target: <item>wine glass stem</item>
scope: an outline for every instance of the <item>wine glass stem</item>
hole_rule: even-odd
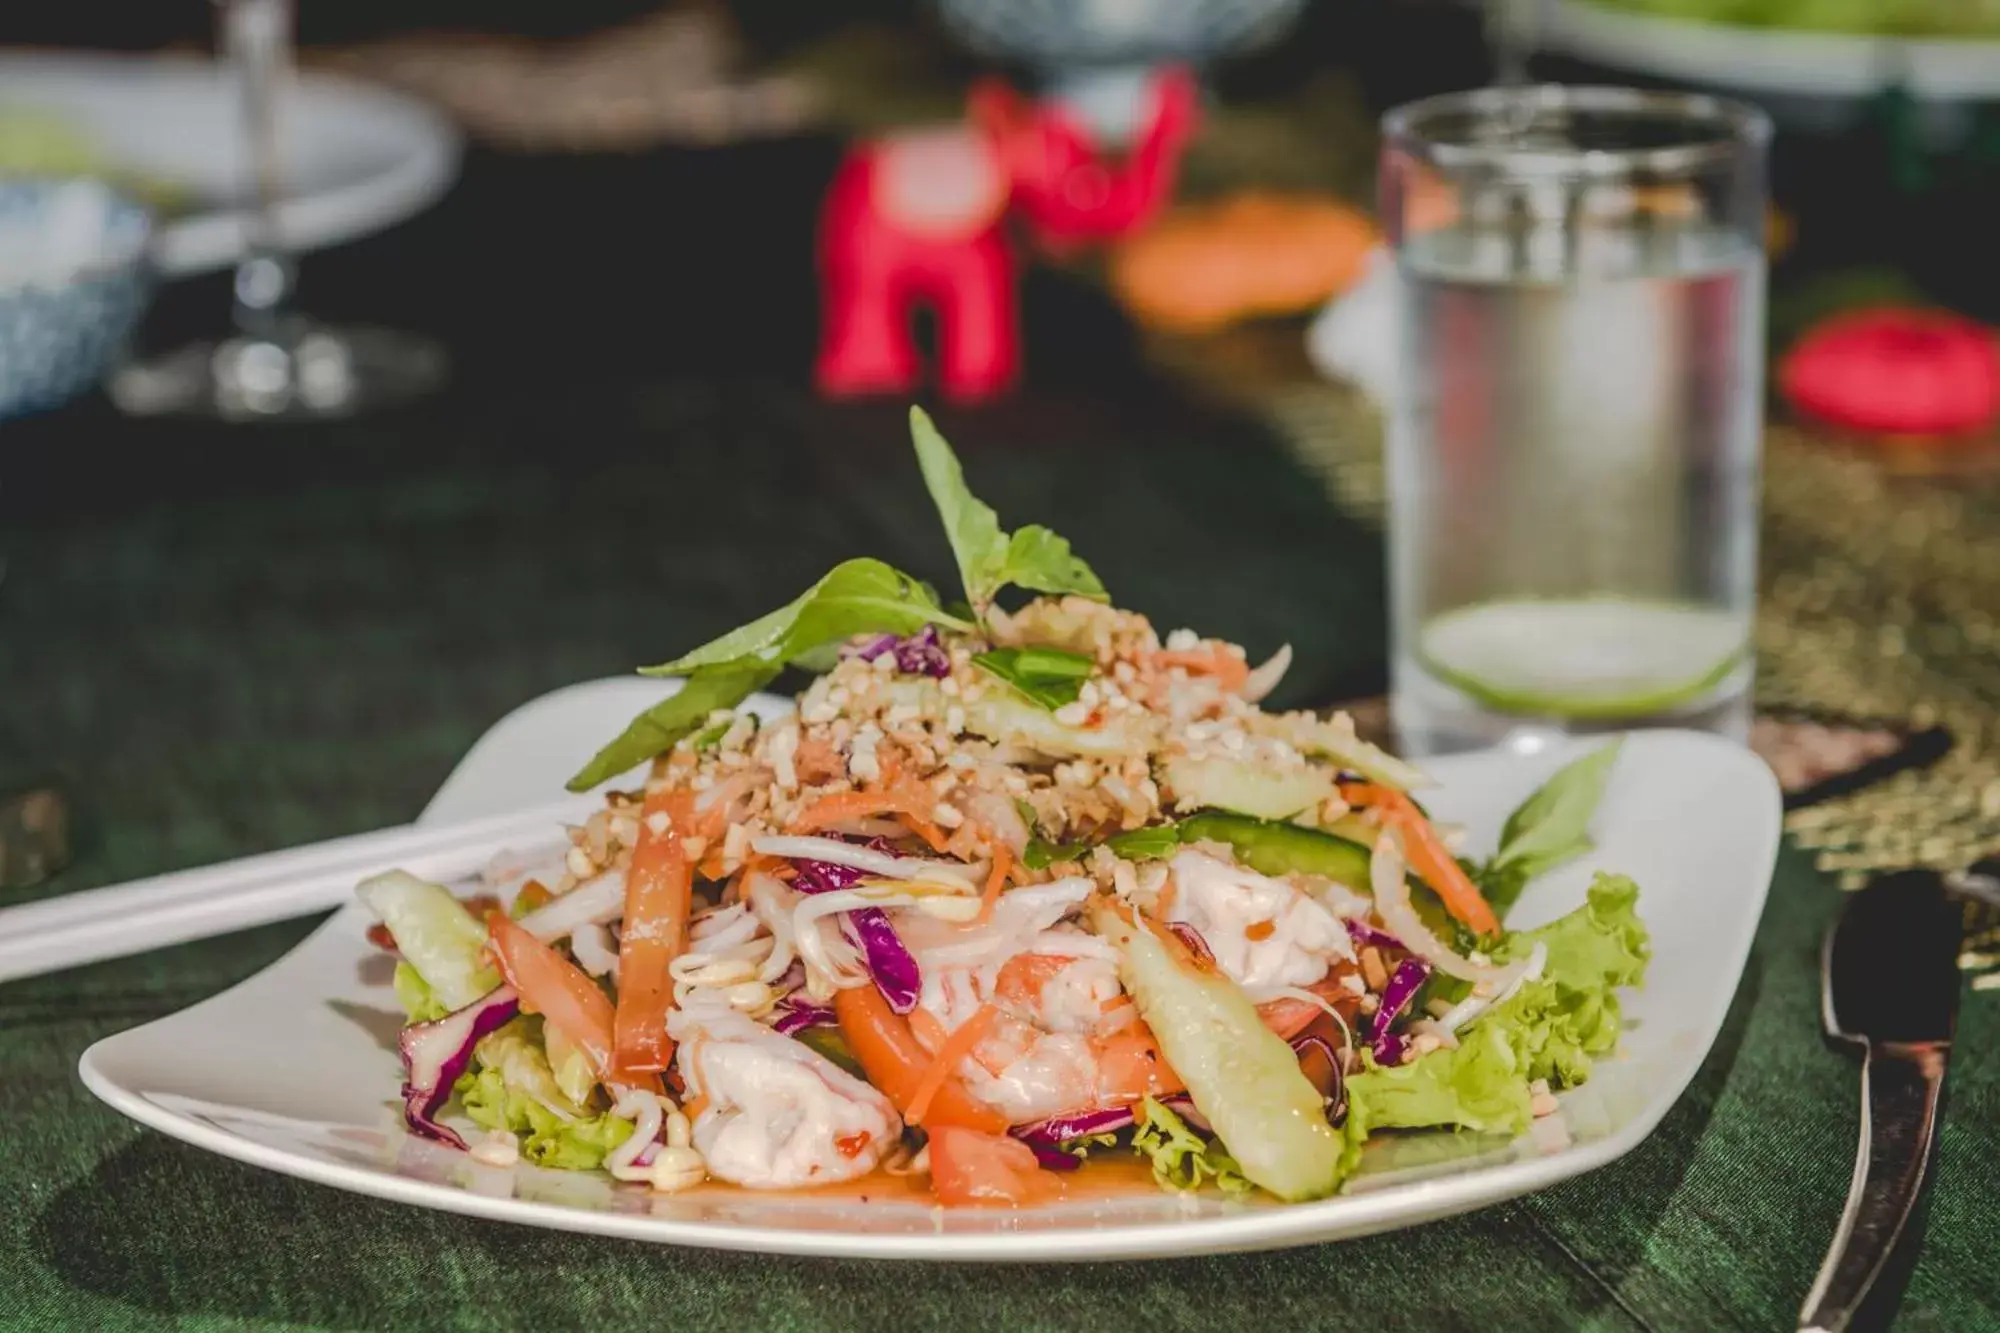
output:
[[[293,0],[220,0],[225,55],[239,86],[243,138],[249,170],[250,204],[245,214],[243,255],[234,272],[234,318],[239,329],[250,336],[271,337],[276,331],[295,284],[294,263],[282,235],[277,211],[284,191],[279,104],[291,76]]]
[[[1495,82],[1502,86],[1517,86],[1529,82],[1528,61],[1534,50],[1540,19],[1539,12],[1540,0],[1486,0],[1485,8],[1488,32],[1495,56]]]

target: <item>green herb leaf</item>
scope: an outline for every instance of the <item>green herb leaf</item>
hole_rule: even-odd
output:
[[[1023,851],[1022,861],[1029,869],[1042,870],[1052,865],[1080,861],[1101,845],[1122,859],[1134,861],[1160,859],[1171,857],[1181,844],[1179,825],[1169,824],[1131,830],[1114,836],[1100,843],[1079,842],[1066,844],[1052,844],[1038,837],[1030,840]]]
[[[1616,741],[1575,760],[1556,773],[1508,818],[1501,833],[1500,847],[1491,864],[1494,870],[1512,869],[1529,879],[1591,848],[1588,826],[1602,797],[1620,748]]]
[[[973,656],[974,665],[1003,681],[1030,700],[1051,711],[1077,700],[1084,682],[1095,668],[1095,660],[1083,655],[1045,647],[995,649]]]
[[[782,663],[750,657],[694,668],[679,692],[637,716],[620,735],[603,747],[567,784],[569,791],[586,791],[660,754],[704,724],[711,711],[733,708],[778,675]]]
[[[1073,553],[1067,541],[1043,526],[1029,525],[1010,535],[1001,530],[996,512],[968,490],[959,461],[926,413],[914,406],[911,410],[912,438],[925,483],[943,522],[970,606],[981,613],[1001,588],[1011,585],[1051,594],[1072,593],[1100,600],[1109,600],[1104,588],[1088,565]]]
[[[912,633],[931,623],[965,631],[973,626],[946,613],[926,584],[876,559],[858,558],[842,562],[791,603],[674,660],[641,669],[644,675],[673,675],[753,657],[778,665],[862,633]]]

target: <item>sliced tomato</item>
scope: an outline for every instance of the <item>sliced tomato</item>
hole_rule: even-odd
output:
[[[955,1126],[939,1125],[930,1128],[928,1151],[933,1189],[939,1201],[947,1206],[1023,1206],[1045,1197],[1051,1182],[1027,1145],[1003,1134],[990,1134]]]

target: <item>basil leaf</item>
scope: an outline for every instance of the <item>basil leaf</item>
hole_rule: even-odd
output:
[[[1119,834],[1100,843],[1053,844],[1039,838],[1032,839],[1024,848],[1022,860],[1029,869],[1041,870],[1055,864],[1081,861],[1099,846],[1106,847],[1122,859],[1137,860],[1163,859],[1172,855],[1181,843],[1178,825],[1169,824],[1138,829]]]
[[[1079,654],[1045,647],[995,649],[973,656],[972,663],[1006,683],[1031,701],[1051,711],[1074,701],[1079,697],[1083,683],[1095,667],[1095,659]]]
[[[703,725],[712,711],[734,707],[776,677],[782,664],[755,658],[743,658],[735,661],[705,665],[693,669],[680,691],[636,717],[621,734],[602,748],[567,784],[570,791],[586,791],[670,749],[677,742]]]
[[[779,665],[863,632],[912,633],[931,623],[962,630],[973,626],[945,613],[931,590],[918,580],[876,559],[856,558],[841,563],[787,605],[671,661],[640,669],[643,675],[669,675],[753,657]]]
[[[1490,866],[1495,870],[1512,868],[1529,878],[1590,849],[1588,826],[1602,796],[1620,748],[1616,741],[1573,761],[1555,774],[1508,818],[1502,830],[1499,849]]]
[[[914,406],[911,410],[912,437],[925,484],[942,519],[968,600],[975,610],[982,610],[1000,589],[1011,584],[1043,593],[1071,593],[1106,601],[1109,597],[1089,565],[1073,554],[1067,541],[1043,526],[1029,525],[1010,535],[1001,530],[996,512],[968,490],[959,461],[926,413]]]

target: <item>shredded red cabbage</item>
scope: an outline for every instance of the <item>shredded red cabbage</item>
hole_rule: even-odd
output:
[[[1323,1092],[1328,1101],[1328,1120],[1336,1129],[1343,1124],[1346,1116],[1347,1104],[1341,1054],[1326,1037],[1309,1030],[1292,1039],[1290,1046],[1302,1059],[1310,1051],[1316,1051],[1324,1058],[1331,1072],[1331,1087]]]
[[[1358,944],[1409,952],[1408,947],[1398,938],[1362,921],[1347,918],[1344,923],[1352,940]]]
[[[936,627],[927,625],[917,634],[902,638],[889,633],[879,636],[857,647],[845,650],[844,655],[872,661],[886,653],[893,653],[898,670],[907,673],[925,675],[940,679],[950,675],[950,657],[939,637]]]
[[[1067,1112],[1039,1121],[1012,1127],[1008,1133],[1038,1150],[1053,1149],[1071,1140],[1119,1131],[1136,1123],[1135,1103]],[[1209,1122],[1196,1109],[1192,1100],[1182,1093],[1160,1099],[1163,1104],[1178,1114],[1192,1127],[1203,1132],[1212,1132]]]
[[[1027,1142],[1027,1146],[1034,1154],[1038,1163],[1042,1168],[1059,1172],[1066,1172],[1078,1169],[1082,1164],[1081,1159],[1076,1155],[1053,1146],[1035,1142]]]
[[[878,908],[864,907],[845,914],[845,927],[864,952],[873,980],[895,1013],[908,1014],[916,1008],[922,985],[919,966],[899,937],[886,914]],[[792,886],[801,893],[816,894],[848,888],[869,875],[859,868],[799,858],[791,863],[797,872]],[[867,845],[887,850],[877,839]]]
[[[1391,1031],[1391,1026],[1409,1005],[1431,972],[1430,964],[1413,956],[1403,960],[1390,977],[1381,994],[1379,1007],[1370,1020],[1368,1032],[1377,1064],[1387,1066],[1400,1063],[1406,1042],[1402,1036]]]
[[[788,999],[780,1002],[775,1020],[771,1025],[774,1031],[782,1035],[791,1036],[809,1028],[835,1025],[837,1021],[834,1011],[830,1007],[797,1000]]]
[[[516,991],[503,985],[472,1003],[438,1019],[405,1027],[399,1036],[399,1050],[407,1072],[403,1087],[405,1123],[417,1134],[462,1150],[467,1146],[461,1136],[435,1118],[467,1066],[479,1040],[515,1017],[520,1009]]]
[[[917,1007],[922,987],[921,973],[914,957],[900,939],[886,914],[877,908],[864,908],[846,914],[846,927],[860,944],[876,986],[896,1014],[908,1014]]]
[[[1211,966],[1215,964],[1215,958],[1212,951],[1199,931],[1189,924],[1178,922],[1167,922],[1167,929],[1186,945],[1199,960]]]

